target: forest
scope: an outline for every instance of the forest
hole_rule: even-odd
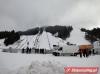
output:
[[[92,43],[95,41],[100,40],[100,28],[96,27],[98,28],[94,28],[90,30],[83,28],[80,29],[82,30],[80,31],[85,32],[85,39]]]

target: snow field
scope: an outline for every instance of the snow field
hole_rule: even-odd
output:
[[[29,54],[13,53],[8,53],[0,52],[0,74],[64,74],[64,67],[74,67],[72,66],[77,67],[100,67],[100,60],[97,58],[100,58],[100,55],[91,56],[87,58],[81,58],[78,56],[79,57],[65,56],[59,56],[57,57],[50,54]]]

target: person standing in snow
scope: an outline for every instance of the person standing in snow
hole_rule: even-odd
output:
[[[86,57],[86,49],[84,49],[83,52],[83,56]]]
[[[27,47],[26,52],[28,55],[29,52],[29,48]]]
[[[81,48],[80,50],[79,48],[79,52],[81,59],[82,57],[82,53],[83,53]]]
[[[26,52],[25,51],[24,47],[22,50],[22,53]]]

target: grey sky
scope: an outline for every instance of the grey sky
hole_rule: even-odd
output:
[[[98,26],[100,27],[100,9],[100,0],[0,0],[0,30],[10,30],[15,29],[16,31],[21,30],[26,30],[33,27],[37,26],[50,25],[54,25],[58,24],[62,25],[73,25],[79,27],[79,28],[82,27],[90,28]]]

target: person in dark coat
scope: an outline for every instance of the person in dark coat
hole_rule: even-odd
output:
[[[22,53],[26,52],[25,51],[24,47],[22,50]]]
[[[82,58],[82,49],[79,49],[79,53],[81,58]]]
[[[86,57],[86,49],[84,49],[83,52],[83,56]]]
[[[86,49],[86,57],[90,56],[89,55],[89,49]]]
[[[28,53],[31,53],[31,49],[30,47]]]
[[[95,50],[93,48],[92,52],[94,56],[95,53]]]
[[[26,52],[28,55],[29,52],[29,48],[27,47]]]

